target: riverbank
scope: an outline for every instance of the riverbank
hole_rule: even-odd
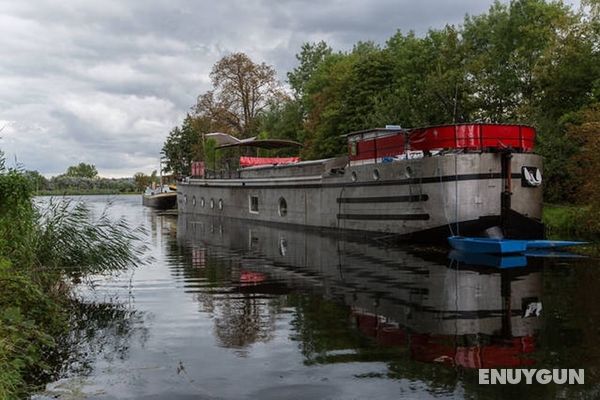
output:
[[[570,238],[575,238],[596,239],[600,238],[600,231],[598,231],[598,224],[594,224],[589,213],[589,207],[573,205],[543,204],[543,221],[546,226],[547,232],[550,237],[560,236]]]
[[[143,231],[133,228],[123,219],[112,218],[106,210],[98,216],[94,216],[85,203],[62,199],[48,199],[41,203],[33,201],[34,192],[30,180],[18,171],[2,169],[0,164],[0,400],[24,398],[30,392],[44,383],[57,372],[60,365],[55,359],[68,356],[56,344],[69,330],[72,284],[85,280],[90,275],[113,273],[142,263],[145,248],[141,243]]]
[[[600,231],[598,231],[598,223],[594,222],[587,207],[570,205],[544,204],[543,213],[543,219],[548,237],[552,239],[576,239],[590,242],[591,244],[571,249],[577,253],[596,257],[600,255]]]

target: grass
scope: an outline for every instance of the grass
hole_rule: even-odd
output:
[[[582,254],[593,256],[600,256],[600,231],[598,231],[598,224],[595,219],[588,206],[568,205],[544,204],[543,215],[543,221],[546,227],[548,237],[552,239],[575,240],[581,240],[591,242],[587,245],[573,248],[573,251]]]
[[[586,210],[578,206],[568,205],[544,204],[543,211],[543,221],[546,227],[549,236],[562,235],[560,234],[574,235],[578,236],[577,234],[580,230],[577,225],[578,214]]]

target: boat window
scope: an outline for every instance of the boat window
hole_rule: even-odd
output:
[[[219,199],[218,204],[218,209],[221,210],[223,209],[223,200],[221,199]]]
[[[194,195],[192,198],[192,203],[195,208],[196,205],[196,198]]]
[[[210,201],[210,208],[213,209],[214,209],[214,199],[211,198]]]
[[[375,169],[373,172],[373,179],[375,180],[379,180],[380,178],[380,174],[378,169]]]
[[[282,197],[280,197],[279,202],[279,206],[278,208],[279,214],[282,218],[283,217],[287,215],[287,204],[286,200]]]
[[[200,203],[201,207],[203,207],[204,209],[205,205],[205,199],[202,197],[201,196]]]
[[[411,167],[407,165],[405,174],[407,178],[413,177],[412,176],[413,172]]]
[[[259,211],[259,205],[258,196],[250,196],[249,199],[249,212],[257,214]]]
[[[354,182],[358,181],[357,180],[357,175],[355,171],[354,170],[351,174],[351,180]]]

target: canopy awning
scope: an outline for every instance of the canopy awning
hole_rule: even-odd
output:
[[[290,147],[302,147],[301,143],[295,141],[282,139],[257,139],[253,137],[245,139],[239,139],[231,135],[223,133],[210,133],[205,135],[205,138],[214,139],[217,143],[217,149],[236,147],[253,147],[267,149],[274,149]]]
[[[240,167],[245,167],[267,165],[274,165],[296,163],[300,161],[299,157],[250,157],[244,156],[239,158]]]

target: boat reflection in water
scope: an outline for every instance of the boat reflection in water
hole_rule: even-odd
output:
[[[219,253],[218,248],[227,249],[238,256],[229,259],[232,282],[236,282],[234,292],[247,295],[246,299],[279,299],[281,294],[289,294],[288,303],[278,307],[293,306],[298,314],[293,321],[296,333],[292,339],[299,341],[306,363],[328,363],[372,360],[390,362],[390,374],[401,372],[406,377],[406,367],[393,364],[404,354],[412,361],[442,364],[459,368],[508,368],[532,366],[536,363],[531,355],[536,349],[536,333],[542,324],[542,282],[540,269],[535,267],[503,269],[467,265],[462,260],[448,259],[444,251],[386,247],[358,240],[322,235],[318,233],[245,223],[233,220],[179,215],[178,240],[182,248],[191,249],[191,274],[204,269]],[[216,330],[223,346],[242,347],[246,343],[268,339],[274,330],[273,303],[250,303],[234,307],[239,313],[228,322],[216,317]],[[395,348],[397,353],[350,351],[359,348],[364,340],[370,340],[375,348]],[[297,293],[316,295],[310,300],[298,298]],[[331,324],[347,325],[332,330]],[[330,337],[318,338],[326,330]]]

